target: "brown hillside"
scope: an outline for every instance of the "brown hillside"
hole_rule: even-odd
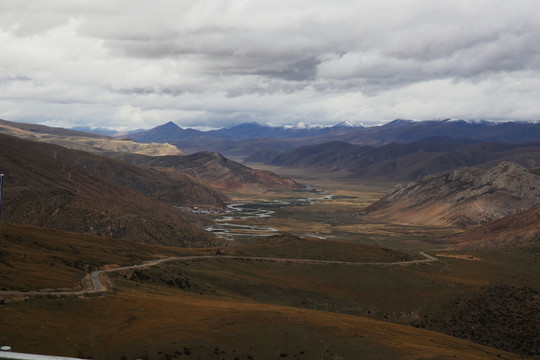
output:
[[[15,136],[26,140],[37,141],[59,145],[71,149],[106,155],[110,153],[131,153],[142,154],[151,156],[174,155],[183,154],[183,151],[173,145],[165,143],[149,143],[147,144],[137,143],[129,139],[121,139],[77,131],[34,124],[29,124],[0,120],[0,133]]]
[[[17,129],[21,131],[36,134],[44,134],[64,136],[68,136],[85,137],[97,139],[105,139],[109,137],[105,136],[78,131],[55,127],[50,127],[42,125],[9,121],[0,119],[0,131],[4,132],[7,131],[13,131]]]
[[[4,135],[0,135],[2,146],[0,154],[0,172],[5,173],[5,187],[3,221],[52,228],[117,238],[124,238],[136,241],[186,246],[208,245],[214,243],[214,237],[194,226],[199,220],[155,199],[181,193],[182,187],[181,181],[176,183],[154,170],[142,168],[122,162],[68,149],[53,145],[27,141]],[[211,190],[204,190],[211,194]]]
[[[540,354],[540,310],[540,297],[537,291],[528,287],[518,287],[503,285],[495,285],[481,290],[475,293],[460,299],[441,320],[431,322],[428,318],[425,325],[432,329],[441,331],[454,336],[488,346],[495,347],[503,350],[530,356],[537,358]]]
[[[467,168],[436,176],[429,176],[420,181],[398,186],[390,193],[366,209],[370,217],[382,220],[409,224],[428,225],[472,225],[483,224],[530,209],[540,206],[540,178],[528,172],[524,167],[508,162],[503,162],[489,170]]]
[[[149,268],[108,274],[112,291],[103,296],[43,296],[12,302],[9,293],[0,294],[0,311],[3,326],[0,335],[0,342],[12,346],[13,351],[101,359],[251,359],[489,359],[494,358],[519,359],[519,356],[432,331],[356,315],[339,313],[332,306],[339,297],[356,301],[372,296],[378,304],[409,296],[411,282],[402,287],[400,273],[412,276],[408,269],[401,268],[376,276],[382,269],[378,268],[360,270],[356,268],[299,265],[214,259],[172,262]],[[0,290],[43,290],[47,287],[80,288],[81,280],[89,270],[138,264],[156,256],[209,254],[211,250],[175,249],[106,239],[27,227],[8,225],[0,237]],[[406,291],[378,292],[369,286],[360,286],[355,280],[363,278],[378,284],[394,281],[395,286]],[[273,239],[272,243],[296,246],[302,241],[310,248],[311,241],[288,237]],[[416,303],[425,303],[425,291],[433,291],[432,286],[416,287],[415,295],[410,294]],[[353,254],[362,255],[365,244],[349,244]],[[386,257],[384,249],[368,245],[370,254]],[[318,311],[308,305],[314,296],[320,299]],[[428,285],[434,280],[432,266],[427,273]],[[250,253],[258,251],[254,243],[246,250]],[[305,307],[294,300],[302,298],[308,301]],[[281,295],[286,301],[276,301]],[[262,251],[271,250],[264,245]]]
[[[517,214],[505,217],[487,224],[473,228],[454,238],[461,247],[470,248],[502,247],[528,243],[532,241],[540,241],[540,207],[535,209],[527,210]]]
[[[121,157],[128,161],[143,165],[164,168],[173,169],[182,174],[186,174],[195,178],[217,189],[247,193],[263,193],[270,189],[301,189],[300,185],[291,179],[283,178],[271,172],[252,169],[248,167],[226,158],[219,153],[205,152],[199,152],[194,154],[178,156],[147,157],[138,155],[129,155]]]

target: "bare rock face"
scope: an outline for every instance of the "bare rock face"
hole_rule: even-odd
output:
[[[508,162],[503,162],[488,171],[474,168],[465,168],[441,175],[430,175],[420,181],[398,186],[390,193],[366,209],[366,213],[373,217],[403,223],[423,225],[470,225],[483,224],[530,209],[540,206],[540,178],[518,165]]]

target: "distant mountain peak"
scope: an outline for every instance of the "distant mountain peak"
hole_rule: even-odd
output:
[[[333,126],[333,128],[364,128],[364,125],[361,123],[356,121],[350,120],[345,120]]]
[[[176,129],[181,129],[177,124],[171,121],[170,121],[166,123],[158,126],[153,129],[173,129],[178,130]]]
[[[383,125],[385,127],[395,127],[407,125],[414,123],[414,121],[412,120],[396,119]]]
[[[251,128],[255,128],[259,129],[261,128],[270,127],[270,126],[259,124],[261,123],[253,122],[245,122],[247,123],[242,123],[234,126],[228,129],[230,130]]]

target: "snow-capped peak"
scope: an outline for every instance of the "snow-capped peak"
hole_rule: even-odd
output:
[[[333,126],[334,128],[338,128],[342,127],[347,128],[362,128],[365,126],[361,123],[356,121],[350,120],[345,120]]]

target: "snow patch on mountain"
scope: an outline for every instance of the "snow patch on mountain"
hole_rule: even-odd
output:
[[[333,126],[335,128],[362,128],[366,127],[361,123],[357,121],[349,120],[345,120]]]

